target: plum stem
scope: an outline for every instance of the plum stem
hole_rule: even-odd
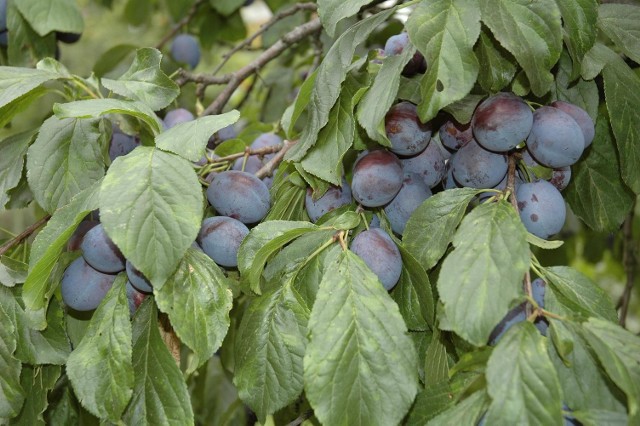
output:
[[[276,155],[270,160],[260,169],[255,173],[255,176],[261,179],[266,176],[270,176],[283,159],[288,150],[295,145],[299,141],[295,140],[293,141],[285,140],[283,145],[280,148]]]
[[[633,238],[633,222],[635,205],[634,205],[624,222],[623,227],[623,264],[626,276],[626,283],[625,288],[618,302],[617,307],[620,308],[619,323],[622,327],[626,327],[626,320],[630,303],[633,287],[635,280],[635,273],[637,262],[637,257],[636,244]]]

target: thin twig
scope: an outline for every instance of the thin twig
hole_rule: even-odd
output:
[[[298,142],[297,140],[291,141],[287,140],[275,156],[270,160],[260,169],[255,173],[256,177],[261,178],[266,176],[270,176],[283,159],[288,150],[292,147]]]
[[[245,93],[239,103],[233,108],[239,111],[242,107],[247,101],[249,99],[252,92],[256,86],[258,81],[260,78],[258,74],[257,73],[251,82],[250,85],[245,92]]]
[[[280,152],[284,147],[284,145],[277,144],[279,145],[272,145],[252,150],[248,148],[245,151],[232,154],[222,157],[214,158],[209,160],[210,164],[222,163],[237,159],[245,156],[254,155],[265,155]]]
[[[255,33],[238,44],[232,49],[223,55],[221,63],[215,68],[212,74],[217,74],[233,55],[239,51],[244,49],[252,44],[254,40],[260,36],[275,24],[281,20],[292,15],[302,10],[307,10],[314,11],[317,9],[317,5],[313,3],[298,3],[287,9],[281,11],[273,15],[270,20],[260,26],[260,27]]]
[[[179,22],[159,41],[155,47],[159,50],[181,30],[184,26],[188,25],[195,16],[200,5],[202,5],[206,0],[196,0],[193,4],[187,14]]]
[[[321,29],[321,24],[319,18],[317,18],[297,27],[288,33],[261,54],[252,62],[242,68],[231,74],[231,78],[220,94],[216,98],[203,112],[202,115],[211,115],[220,114],[228,101],[234,92],[244,80],[256,72],[281,54],[292,45],[313,34]]]
[[[286,426],[297,426],[301,425],[304,421],[308,419],[313,415],[313,411],[312,410],[308,410],[304,412],[299,416],[299,417],[295,419]]]
[[[626,283],[625,288],[619,302],[620,312],[619,323],[622,327],[626,327],[626,320],[628,313],[631,297],[635,279],[635,271],[637,263],[635,242],[634,242],[632,233],[634,213],[632,208],[623,225],[623,264],[626,275]]]
[[[31,225],[22,232],[1,246],[0,247],[0,256],[4,255],[6,252],[23,241],[36,231],[39,227],[46,223],[51,217],[51,215],[46,215],[33,224]]]

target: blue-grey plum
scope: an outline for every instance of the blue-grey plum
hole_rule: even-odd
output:
[[[126,294],[129,308],[131,317],[133,316],[138,308],[144,300],[148,295],[140,291],[133,286],[130,281],[127,281],[125,288],[126,288]]]
[[[282,145],[283,141],[281,137],[273,133],[263,133],[254,140],[250,146],[251,150],[255,150],[272,146],[277,146]],[[266,154],[263,156],[266,162],[271,159],[275,156],[275,152],[270,154]]]
[[[583,134],[585,144],[585,148],[591,145],[595,135],[595,128],[593,120],[585,110],[576,105],[563,101],[555,101],[551,103],[552,107],[560,109],[572,117],[577,123],[581,129]]]
[[[428,187],[432,188],[442,181],[446,174],[445,158],[443,150],[434,138],[422,152],[415,156],[411,157],[401,158],[400,160],[404,174],[413,173],[419,175]]]
[[[399,191],[402,185],[403,179],[403,173],[401,164],[399,160],[393,153],[383,150],[379,150],[370,152],[358,160],[354,167],[351,188],[353,196],[358,202],[367,207],[375,207],[382,206],[391,201]]]
[[[431,139],[432,130],[430,123],[423,124],[418,117],[417,108],[414,104],[407,102],[400,102],[390,108],[385,117],[385,126],[386,134],[391,144],[390,150],[399,155],[415,155],[424,150]]]
[[[125,269],[125,259],[119,248],[115,244],[107,235],[102,224],[99,224],[88,231],[85,235],[80,247],[82,249],[84,258],[88,264],[97,270],[106,273],[116,273]]]
[[[224,267],[236,267],[238,250],[243,240],[249,232],[248,228],[241,222],[233,218],[222,216],[206,218],[202,223],[197,239],[204,252],[217,264]]]
[[[350,204],[352,200],[352,196],[351,189],[347,181],[343,178],[341,187],[332,186],[320,197],[314,201],[313,196],[313,192],[311,188],[307,189],[305,200],[305,208],[312,222],[316,222],[319,218],[328,212],[344,205]]]
[[[532,128],[533,116],[530,108],[522,99],[511,93],[501,92],[486,99],[477,107],[472,118],[471,125],[475,140],[485,148],[497,152],[503,152],[511,150],[527,138]]]
[[[475,140],[472,140],[460,148],[450,160],[453,176],[458,183],[465,187],[478,188],[491,188],[498,184],[504,177],[508,168],[508,164],[506,155],[489,151],[480,146]]]
[[[55,32],[56,40],[57,40],[63,43],[68,44],[73,44],[79,41],[81,37],[82,33],[62,32]]]
[[[7,29],[7,25],[6,21],[7,17],[7,0],[0,0],[0,45],[7,46],[8,42]]]
[[[270,195],[265,183],[250,173],[232,170],[217,173],[207,191],[207,197],[210,203],[220,215],[231,217],[245,224],[256,223],[265,217],[270,207]]]
[[[541,278],[537,278],[531,282],[532,294],[534,299],[540,308],[544,309],[545,305],[544,297],[545,297],[546,286],[546,282]],[[535,318],[534,324],[539,331],[541,335],[546,336],[547,334],[549,324],[546,318],[542,317]]]
[[[526,229],[531,233],[541,238],[545,239],[559,232],[564,224],[566,216],[566,207],[561,194],[552,184],[544,180],[538,180],[533,182],[520,184],[516,191],[517,204],[520,212],[521,219]]]
[[[563,426],[582,426],[582,423],[576,419],[576,418],[569,414],[564,414],[563,419],[564,423]],[[573,409],[572,411],[565,403],[563,403],[562,408],[563,411],[570,413],[572,413]]]
[[[445,190],[450,189],[460,188],[461,186],[454,178],[453,173],[452,166],[451,168],[452,161],[455,156],[455,154],[454,153],[448,163],[447,161],[446,168],[446,174],[444,179],[443,177],[443,186]]]
[[[179,124],[188,122],[194,120],[194,115],[189,111],[183,108],[178,108],[167,112],[164,118],[164,123],[167,129],[169,129]]]
[[[112,135],[109,148],[109,156],[112,162],[116,158],[127,154],[134,150],[136,147],[140,145],[139,141],[135,137],[119,132],[114,132]]]
[[[170,49],[171,55],[175,61],[188,64],[193,70],[199,63],[201,54],[199,44],[196,38],[188,34],[180,34],[174,38]]]
[[[526,142],[527,148],[535,160],[544,165],[551,168],[559,168],[569,166],[577,162],[582,154],[585,145],[582,130],[576,121],[568,114],[557,108],[544,106],[535,111],[533,126]]]
[[[98,306],[114,283],[116,275],[106,274],[96,270],[86,263],[81,256],[68,266],[63,275],[61,282],[61,292],[64,303],[69,307],[78,311],[89,311],[94,309]]]
[[[409,42],[409,38],[408,33],[404,32],[399,34],[391,36],[385,43],[384,52],[385,56],[400,55]],[[427,68],[427,64],[423,55],[418,50],[416,52],[410,61],[405,66],[402,72],[404,76],[410,77],[416,74],[425,72]]]
[[[452,151],[456,151],[461,147],[473,139],[473,134],[470,122],[466,124],[461,124],[453,120],[448,120],[439,128],[439,135],[443,146]]]
[[[489,339],[489,345],[493,346],[497,344],[504,334],[514,325],[527,319],[526,314],[526,305],[527,304],[523,303],[511,309],[507,314],[498,324],[491,333]]]
[[[94,220],[83,220],[78,226],[70,238],[67,243],[67,250],[72,251],[79,250],[82,242],[87,232],[99,224],[99,222]]]
[[[128,259],[126,262],[126,271],[129,282],[137,289],[142,292],[147,293],[153,293],[153,287],[149,280],[145,277],[143,273],[136,268]]]
[[[560,168],[552,170],[551,179],[550,177],[549,182],[554,186],[560,191],[561,191],[567,187],[570,181],[571,177],[571,170],[570,166]]]
[[[242,171],[252,174],[254,174],[263,167],[263,163],[261,159],[256,155],[251,155],[247,157],[245,162],[245,157],[241,157],[236,159],[232,167],[233,170]]]
[[[400,277],[402,270],[402,259],[399,250],[391,238],[385,231],[380,228],[374,228],[360,233],[352,241],[350,249],[361,258],[378,278],[387,291],[391,290],[397,283]]]
[[[392,230],[397,234],[402,235],[404,231],[407,222],[414,211],[419,206],[432,195],[430,188],[421,178],[421,176],[411,173],[405,175],[402,188],[390,203],[383,208],[390,223]]]

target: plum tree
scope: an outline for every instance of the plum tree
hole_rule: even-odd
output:
[[[199,63],[201,54],[198,40],[190,34],[181,34],[175,37],[171,45],[171,55],[175,61],[188,64],[193,70]]]
[[[569,166],[577,162],[585,148],[585,140],[582,130],[578,124],[571,116],[560,109],[547,106],[543,106],[534,112],[533,126],[526,142],[527,147],[533,158],[543,165],[552,168],[559,168]]]
[[[390,150],[399,155],[415,155],[424,150],[431,139],[432,130],[430,123],[421,123],[417,114],[417,109],[415,105],[408,102],[400,102],[392,107],[387,113],[385,117],[385,130],[391,144]]]
[[[391,290],[397,283],[400,277],[402,270],[402,259],[399,250],[391,238],[385,231],[380,228],[374,228],[362,232],[355,237],[351,243],[350,250],[360,257],[377,276],[384,287],[387,291]]]
[[[84,258],[88,264],[97,270],[106,273],[116,273],[125,270],[125,259],[121,251],[106,233],[102,224],[99,224],[91,229],[86,233],[80,246]]]
[[[463,186],[475,188],[491,188],[496,185],[503,179],[506,174],[508,166],[506,156],[502,154],[489,151],[480,146],[475,140],[470,140],[466,145],[462,146],[450,160],[451,167],[453,178]]]
[[[384,50],[384,55],[386,56],[399,55],[409,43],[409,37],[407,33],[405,32],[389,37],[385,43]],[[402,75],[409,77],[426,71],[427,65],[425,58],[418,50],[404,68],[403,67]]]
[[[401,236],[404,232],[405,226],[411,215],[416,209],[420,205],[432,195],[430,188],[419,175],[412,173],[405,174],[401,189],[391,202],[384,207],[384,210],[390,223],[392,230]]]
[[[305,207],[311,221],[315,223],[320,217],[332,210],[352,202],[352,197],[351,188],[347,181],[343,178],[341,187],[330,186],[325,193],[320,197],[314,200],[312,189],[308,187],[305,198]]]
[[[420,176],[428,187],[432,188],[439,184],[444,178],[446,174],[446,163],[445,165],[446,156],[445,149],[440,145],[436,139],[432,139],[425,149],[416,156],[400,158],[401,165],[404,173],[414,173]]]
[[[108,274],[99,271],[93,268],[80,256],[68,266],[63,275],[61,282],[61,291],[62,299],[67,306],[78,311],[89,311],[97,308],[115,281],[116,275]]]
[[[502,92],[488,98],[481,103],[474,112],[471,124],[475,140],[486,149],[498,152],[503,152],[511,150],[523,141],[529,134],[532,128],[533,116],[529,106],[519,97],[511,93]]]
[[[195,117],[191,112],[183,108],[178,108],[167,112],[164,118],[164,124],[168,130],[169,129],[175,126],[175,125],[191,121],[193,121]]]
[[[216,210],[219,214],[236,219],[245,224],[256,223],[265,217],[270,207],[270,196],[269,191],[265,183],[250,173],[231,170],[219,173],[214,177],[207,191],[207,197],[210,203]]]
[[[206,218],[203,222],[197,240],[202,249],[213,261],[222,266],[229,267],[236,267],[238,250],[243,240],[249,232],[249,229],[240,221],[230,217],[220,216]]]
[[[544,180],[538,180],[530,183],[524,183],[518,186],[516,193],[517,203],[520,213],[521,220],[528,231],[537,236],[545,239],[559,232],[564,224],[566,216],[566,207],[562,196],[556,187]]]
[[[403,178],[403,173],[401,164],[399,160],[393,153],[383,150],[377,150],[368,153],[360,158],[354,165],[351,187],[353,196],[358,202],[367,207],[375,207],[382,206],[391,201],[399,191],[402,186]]]
[[[461,124],[452,119],[448,120],[440,127],[439,132],[440,139],[443,146],[452,151],[456,151],[461,147],[469,142],[473,139],[473,132],[470,123]]]

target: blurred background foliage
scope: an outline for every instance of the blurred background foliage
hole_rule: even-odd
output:
[[[72,44],[58,43],[60,61],[77,75],[90,76],[92,72],[98,75],[116,78],[129,68],[136,48],[145,46],[158,46],[165,53],[163,67],[169,76],[181,66],[167,56],[170,40],[162,46],[158,45],[180,19],[188,14],[196,0],[78,0],[83,14],[85,29],[79,42]],[[615,233],[605,234],[591,231],[570,213],[561,238],[566,243],[556,250],[539,250],[536,255],[544,265],[570,265],[597,282],[608,292],[615,304],[620,300],[629,279],[634,282],[626,327],[635,333],[640,333],[640,273],[628,275],[623,262],[625,247],[622,229]],[[210,72],[220,64],[224,55],[237,43],[254,32],[276,12],[296,2],[288,0],[256,0],[248,7],[238,7],[244,0],[208,0],[209,7],[201,7],[188,25],[181,30],[198,36],[202,49],[202,58],[194,72]],[[302,45],[268,65],[254,79],[250,79],[234,94],[229,108],[240,108],[244,122],[263,128],[275,128],[284,109],[295,97],[297,88],[303,81],[315,55],[295,55],[296,50],[310,52],[309,45]],[[300,13],[283,20],[254,42],[251,47],[234,54],[218,74],[235,70],[248,63],[283,34],[304,21],[305,17]],[[17,116],[10,125],[0,131],[0,138],[36,126],[50,113],[52,104],[61,99],[53,92]],[[44,214],[33,202],[29,208],[0,211],[0,240],[7,240],[24,229]],[[190,84],[183,87],[183,93],[169,109],[182,106],[198,114],[215,96],[222,86],[210,86],[200,101],[196,95],[196,85]],[[631,252],[636,272],[640,247],[640,210],[637,202],[635,212],[631,220],[631,238],[627,242],[627,258]],[[373,37],[372,44],[400,31],[401,21],[395,20]],[[207,382],[193,384],[205,391]],[[332,40],[321,40],[325,50]],[[0,61],[6,65],[8,58],[2,57]]]

